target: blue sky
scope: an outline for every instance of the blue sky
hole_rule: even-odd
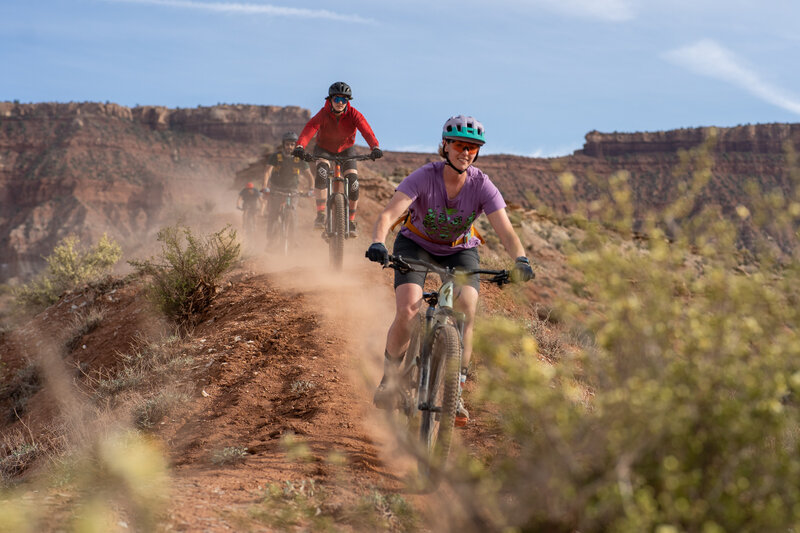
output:
[[[147,105],[190,107],[228,103],[301,106],[317,112],[332,81],[344,80],[354,88],[354,105],[367,117],[384,149],[434,151],[444,121],[453,114],[472,114],[485,124],[488,140],[484,152],[540,156],[563,155],[581,147],[587,131],[648,131],[699,126],[800,121],[800,30],[800,2],[794,0],[406,0],[399,2],[345,0],[335,3],[318,1],[94,0],[0,0],[0,100],[41,101],[112,101],[126,106]]]

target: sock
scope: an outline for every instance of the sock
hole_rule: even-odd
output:
[[[322,200],[318,199],[316,201],[316,212],[320,212],[325,210],[325,204],[326,202],[323,198]]]
[[[356,212],[356,210],[350,210],[349,216],[349,220],[352,221],[354,220]]]

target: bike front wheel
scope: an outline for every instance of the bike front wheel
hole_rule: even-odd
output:
[[[333,197],[331,209],[331,233],[329,241],[329,249],[331,265],[337,270],[341,270],[343,263],[346,223],[345,200],[344,194],[336,193]]]
[[[445,465],[450,449],[454,429],[456,410],[460,392],[459,387],[461,356],[460,341],[457,329],[454,324],[447,322],[436,327],[431,350],[431,375],[429,389],[429,402],[430,410],[422,411],[420,426],[420,435],[423,451],[419,458],[419,473],[428,478],[432,478],[434,473]]]

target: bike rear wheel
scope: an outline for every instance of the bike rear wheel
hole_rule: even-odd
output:
[[[436,327],[431,352],[431,375],[429,389],[429,405],[437,410],[422,411],[420,427],[420,438],[424,452],[419,458],[419,473],[429,478],[445,465],[450,449],[454,428],[457,404],[459,397],[459,376],[461,357],[460,341],[457,329],[454,324],[447,322]]]
[[[335,193],[332,199],[331,212],[331,227],[332,233],[329,240],[329,248],[331,265],[337,270],[341,270],[343,263],[345,233],[346,225],[345,198],[343,194],[339,193]]]

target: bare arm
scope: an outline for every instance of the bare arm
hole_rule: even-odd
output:
[[[412,198],[397,190],[394,195],[378,218],[373,231],[373,242],[385,243],[386,236],[393,222],[408,209],[412,202]]]
[[[497,234],[506,251],[511,257],[516,259],[517,257],[526,256],[525,251],[518,236],[515,232],[511,224],[505,209],[500,209],[486,216]]]

